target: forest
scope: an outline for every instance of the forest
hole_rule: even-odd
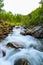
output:
[[[43,24],[43,5],[40,5],[42,6],[38,8],[27,15],[17,14],[12,14],[12,12],[8,11],[10,12],[5,12],[7,11],[3,10],[4,5],[3,0],[0,0],[0,20],[4,20],[5,22],[9,24],[20,25],[26,25],[24,26],[28,27],[32,25],[36,25],[34,26]]]

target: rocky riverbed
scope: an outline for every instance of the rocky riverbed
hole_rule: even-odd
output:
[[[40,34],[43,35],[43,32],[42,31],[43,31],[43,28],[41,26],[37,26],[32,28],[32,27],[28,29],[29,28],[25,29],[23,27],[20,26],[18,27],[18,26],[16,26],[13,28],[13,26],[5,24],[3,21],[0,21],[0,30],[1,32],[0,32],[0,40],[3,39],[2,41],[0,41],[0,65],[43,65],[43,37],[39,37],[40,36]],[[37,33],[38,37],[36,37],[36,36],[32,35],[34,33],[35,34],[37,32],[40,33],[39,35]],[[28,34],[27,34],[27,31],[28,31]],[[40,39],[37,39],[37,38],[40,38]],[[24,34],[25,31],[26,33]],[[3,37],[5,35],[5,37]],[[39,61],[41,61],[39,62]],[[42,34],[41,33],[42,33]],[[35,37],[36,37],[36,38]]]
[[[43,65],[43,38],[41,42],[41,39],[39,40],[33,37],[28,35],[24,36],[19,33],[23,31],[24,31],[23,27],[17,27],[17,26],[13,28],[12,32],[10,32],[10,34],[5,38],[3,38],[5,39],[0,42],[0,65]],[[39,61],[40,59],[40,63]]]

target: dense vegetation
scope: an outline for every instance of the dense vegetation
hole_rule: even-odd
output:
[[[29,14],[24,18],[26,18],[25,21],[25,26],[27,23],[27,26],[34,25],[38,25],[43,24],[43,8],[42,7],[40,8],[41,7],[38,8]]]
[[[16,15],[15,13],[15,15],[11,13],[13,12],[7,12],[4,10],[2,8],[4,4],[3,5],[3,0],[0,0],[0,5],[1,3],[0,8],[0,20],[4,20],[5,22],[9,24],[20,25],[26,25],[27,27],[31,25],[38,25],[43,24],[43,7],[40,7],[35,10],[29,14],[28,15],[24,15],[18,14]]]

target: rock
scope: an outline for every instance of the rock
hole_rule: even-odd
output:
[[[29,65],[28,60],[24,59],[20,59],[16,61],[15,61],[14,65]]]
[[[24,47],[20,44],[14,43],[15,42],[10,42],[5,46],[17,49],[19,48],[23,48]]]
[[[8,37],[8,35],[12,30],[14,26],[12,25],[4,24],[6,23],[2,20],[0,20],[0,40],[5,38],[7,35]]]
[[[0,24],[4,25],[5,24],[3,20],[0,20]]]
[[[6,55],[5,51],[2,50],[3,56],[4,57]]]
[[[6,55],[5,51],[0,48],[0,57],[4,57]]]
[[[41,26],[38,26],[34,27],[25,29],[23,32],[20,33],[23,35],[31,35],[37,38],[43,38],[43,27]]]
[[[43,29],[41,29],[37,31],[33,34],[34,37],[39,38],[43,38]]]
[[[22,31],[24,32],[20,32],[20,34],[25,35],[27,35],[26,32]]]

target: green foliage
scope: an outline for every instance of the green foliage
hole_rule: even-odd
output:
[[[34,26],[43,24],[43,7],[39,8],[41,7],[38,8],[29,14],[28,15],[24,15],[16,14],[18,15],[13,15],[12,12],[7,12],[4,10],[0,10],[1,11],[0,15],[0,19],[5,21],[9,24],[20,25],[26,25],[24,26],[28,27],[32,25],[36,25]]]
[[[37,8],[37,9],[26,16],[25,24],[27,27],[31,25],[36,25],[34,26],[38,25],[43,24],[43,8],[41,7],[42,8]]]

